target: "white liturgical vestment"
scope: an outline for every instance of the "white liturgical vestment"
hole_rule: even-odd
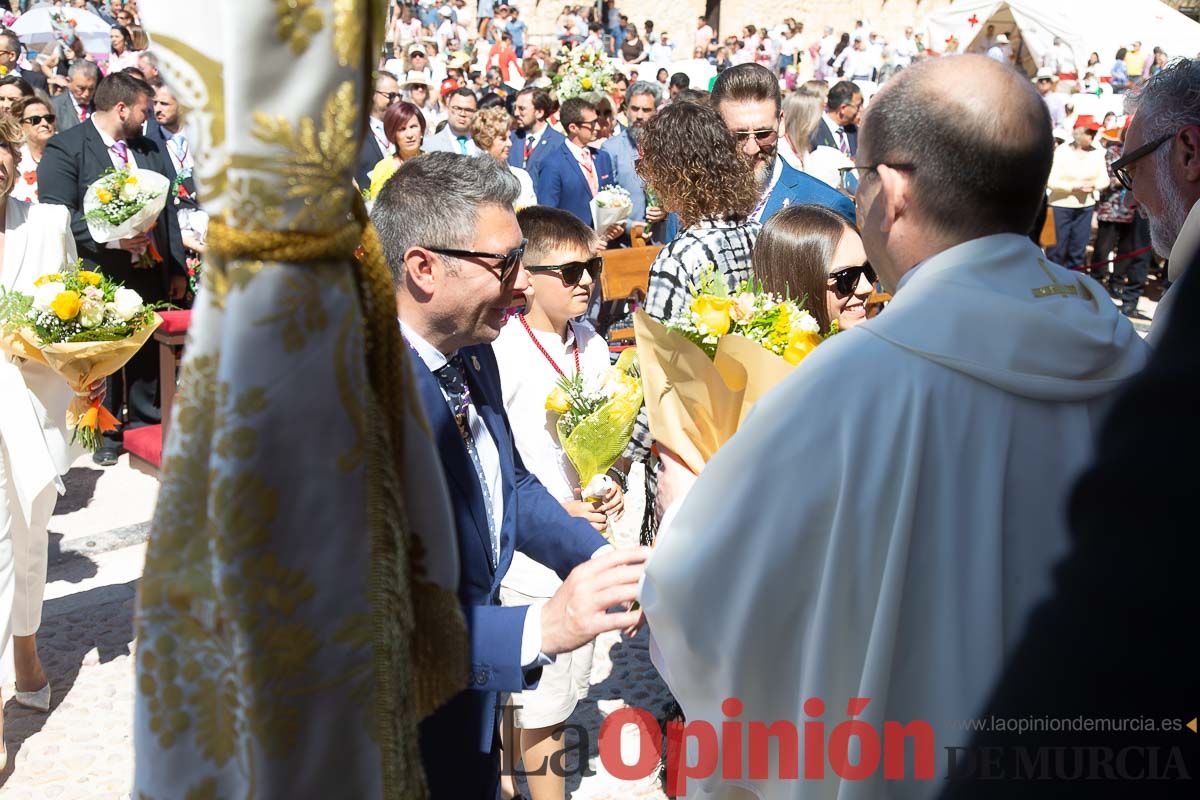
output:
[[[1033,243],[1017,235],[995,235],[960,244],[921,263],[880,316],[827,340],[757,406],[738,433],[717,453],[662,534],[646,574],[642,595],[659,667],[690,722],[707,721],[724,747],[722,702],[729,697],[742,701],[741,722],[790,720],[799,731],[800,775],[804,775],[804,722],[824,722],[824,778],[781,781],[774,751],[767,780],[723,779],[719,759],[714,777],[689,782],[688,797],[758,797],[770,800],[931,798],[945,787],[946,746],[966,745],[971,737],[953,723],[979,714],[1007,658],[1020,638],[1027,615],[1051,587],[1051,570],[1068,548],[1066,505],[1070,489],[1089,459],[1107,405],[1118,388],[1143,366],[1147,348],[1096,282],[1047,262]],[[868,779],[844,780],[830,766],[832,732],[846,717],[850,697],[870,700],[858,716],[882,736],[885,722],[928,721],[934,730],[936,779],[885,781],[883,760]],[[804,712],[808,698],[820,698],[825,710],[818,720]],[[904,775],[915,774],[910,742]],[[863,755],[851,746],[850,762]]]

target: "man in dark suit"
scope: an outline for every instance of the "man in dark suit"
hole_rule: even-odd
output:
[[[600,189],[616,185],[610,155],[589,145],[595,140],[599,117],[594,106],[581,98],[572,98],[563,103],[560,112],[560,120],[567,134],[566,140],[548,152],[541,162],[536,187],[539,204],[558,208],[568,211],[590,226],[594,225],[590,208],[590,201]],[[610,242],[624,234],[624,225],[614,225],[600,234]]]
[[[380,70],[377,74],[372,99],[371,113],[368,119],[368,126],[356,165],[356,181],[361,189],[366,189],[370,184],[369,173],[383,157],[385,153],[392,152],[394,145],[388,142],[384,128],[383,119],[388,107],[402,99],[397,77],[390,72]]]
[[[536,185],[541,162],[547,154],[566,139],[562,134],[549,125],[547,121],[554,109],[554,101],[545,89],[526,87],[518,93],[512,110],[517,124],[511,136],[512,146],[507,160],[510,165],[526,169]]]
[[[96,88],[101,76],[100,71],[95,62],[81,60],[74,61],[68,71],[67,82],[67,90],[54,97],[52,103],[57,119],[57,131],[61,133],[74,127],[87,120],[94,111],[93,98]]]
[[[0,34],[0,67],[4,67],[6,73],[16,73],[34,88],[44,92],[49,92],[46,77],[38,71],[22,69],[18,64],[23,48],[18,36],[10,30],[2,30]]]
[[[608,630],[628,629],[640,622],[640,612],[605,613],[608,608],[632,603],[648,550],[614,550],[583,520],[571,517],[522,464],[503,405],[500,377],[490,343],[499,334],[507,309],[530,283],[521,261],[524,244],[512,207],[520,188],[506,167],[490,159],[437,152],[406,162],[379,195],[371,213],[396,283],[400,323],[411,354],[415,383],[439,449],[455,515],[460,563],[459,597],[470,631],[471,671],[468,688],[421,723],[420,736],[425,773],[433,800],[493,800],[499,794],[499,695],[535,687],[542,666]],[[501,607],[498,589],[516,550],[553,569],[565,582],[545,605]]]
[[[170,202],[151,231],[104,245],[93,240],[83,213],[83,199],[88,187],[110,169],[141,167],[167,176],[175,174],[163,150],[141,133],[154,92],[145,82],[127,73],[114,73],[103,80],[95,92],[95,112],[86,123],[52,137],[37,170],[40,202],[70,207],[77,250],[87,267],[96,268],[138,293],[148,302],[183,299],[187,284],[183,248],[174,208]],[[111,379],[105,403],[116,413],[123,399],[128,403],[130,424],[150,424],[160,421],[156,398],[158,366],[154,349],[146,346],[124,369],[124,383],[119,373]],[[109,433],[93,457],[99,465],[115,464],[120,451],[119,438]],[[161,260],[143,267],[142,255],[156,250]]]
[[[857,154],[857,124],[860,117],[863,104],[862,92],[857,85],[850,81],[840,81],[831,87],[827,96],[826,111],[821,117],[810,138],[810,145],[814,148],[818,146],[828,146],[839,150],[852,159]]]

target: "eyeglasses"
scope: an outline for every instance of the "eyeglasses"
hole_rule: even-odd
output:
[[[858,266],[853,266],[831,273],[827,277],[833,284],[836,291],[839,295],[848,295],[856,288],[862,275],[866,276],[868,281],[873,285],[876,283],[877,277],[875,270],[868,262]]]
[[[1176,131],[1162,136],[1124,155],[1111,164],[1110,168],[1121,184],[1127,190],[1132,191],[1134,175],[1132,168],[1134,163],[1153,152],[1164,143],[1174,138],[1179,131]]]
[[[745,143],[752,135],[758,144],[763,145],[768,145],[778,137],[778,129],[761,129],[763,130],[741,131],[733,131],[736,141],[740,144]]]
[[[531,273],[560,271],[562,280],[565,285],[578,285],[585,270],[590,276],[593,283],[598,282],[603,266],[603,257],[597,256],[584,261],[577,261],[559,265],[526,266],[526,270]]]
[[[56,120],[56,114],[46,114],[44,115],[33,115],[22,119],[22,122],[32,125],[37,125],[44,121],[48,124],[53,125]]]
[[[477,258],[497,259],[501,262],[493,267],[499,270],[499,281],[504,284],[516,271],[522,261],[528,240],[522,239],[521,244],[506,254],[502,254],[456,249],[446,248],[426,247],[426,249],[438,254],[462,259]]]
[[[870,172],[877,172],[879,166],[887,166],[892,169],[899,170],[912,170],[916,168],[914,164],[906,163],[887,163],[881,162],[875,165],[846,167],[838,168],[840,179],[840,188],[852,195],[856,193],[863,177]]]
[[[588,121],[582,121],[574,124],[580,128],[585,128],[594,131],[599,124],[599,118]]]
[[[389,106],[399,101],[404,97],[400,92],[384,92],[376,89],[375,94],[381,95],[387,98]]]

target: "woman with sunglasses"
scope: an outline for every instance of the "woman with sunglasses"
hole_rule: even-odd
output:
[[[805,307],[816,319],[822,331],[846,330],[866,320],[866,301],[873,291],[876,274],[867,261],[863,243],[856,229],[837,213],[821,206],[801,205],[784,209],[771,217],[761,231],[755,245],[752,259],[754,274],[766,290],[776,294],[804,300]]]
[[[38,192],[37,169],[45,150],[46,144],[56,131],[56,116],[48,103],[42,98],[35,96],[17,101],[11,108],[12,115],[21,125],[24,141],[20,149],[20,159],[17,169],[16,182],[10,196],[20,200],[31,203],[38,203]]]
[[[500,373],[504,407],[522,463],[569,512],[601,530],[623,510],[623,492],[614,484],[605,500],[593,503],[580,500],[580,479],[559,443],[554,415],[546,410],[546,399],[561,379],[582,375],[590,379],[604,374],[609,365],[607,343],[583,318],[602,267],[597,234],[568,211],[536,205],[518,212],[517,218],[526,244],[525,260],[533,295],[523,313],[509,318],[493,345]],[[563,733],[565,722],[588,691],[594,644],[589,642],[544,666],[538,688],[511,695],[514,738],[503,741],[505,766],[523,760],[531,800],[562,800],[565,790],[562,771],[536,769],[539,764],[556,763],[565,747]],[[554,572],[517,551],[500,584],[500,602],[505,606],[527,606],[552,598],[562,582]],[[512,776],[513,770],[505,768],[503,775]]]

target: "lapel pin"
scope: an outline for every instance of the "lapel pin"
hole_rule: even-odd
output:
[[[477,356],[473,355],[472,354],[471,361],[474,370],[478,371],[481,369],[479,361]]]

